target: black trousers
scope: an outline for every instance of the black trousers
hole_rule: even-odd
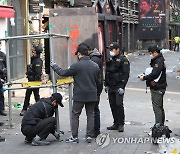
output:
[[[100,95],[98,95],[98,100],[95,104],[94,113],[94,132],[96,133],[100,133],[100,114],[99,105],[100,99]]]
[[[117,91],[117,89],[109,89],[108,94],[110,107],[112,112],[112,114],[114,121],[114,125],[120,126],[118,125],[124,125],[124,121],[125,117],[124,112],[124,107],[123,103],[124,93],[123,95],[119,95]]]
[[[52,135],[55,131],[56,123],[56,118],[54,117],[51,117],[44,119],[39,122],[38,124],[34,125],[26,125],[22,127],[21,126],[21,131],[23,134],[24,135],[25,135],[28,140],[32,140],[37,134],[41,139],[46,139],[49,134],[52,133]]]
[[[0,111],[3,111],[4,109],[4,93],[0,91]]]
[[[35,88],[31,89],[27,89],[26,91],[24,103],[23,108],[23,110],[27,110],[28,106],[29,108],[30,102],[29,104],[30,100],[30,99],[32,92],[34,93],[34,97],[36,102],[40,99],[39,90],[39,88]]]

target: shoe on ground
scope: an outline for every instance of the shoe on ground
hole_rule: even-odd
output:
[[[0,115],[5,116],[7,116],[7,112],[6,114],[3,110],[0,110]]]
[[[0,142],[4,142],[5,140],[5,138],[0,136]]]
[[[51,143],[49,142],[44,139],[42,139],[38,136],[37,136],[34,138],[33,139],[31,144],[34,146],[43,146],[48,145]]]
[[[60,133],[59,133],[55,131],[53,135],[54,135],[57,140],[61,139],[60,138]]]
[[[0,122],[0,126],[3,126],[5,124],[2,122]]]
[[[94,131],[94,133],[92,137],[92,138],[96,138],[100,133],[100,131],[96,132],[98,131]]]
[[[30,139],[26,137],[25,136],[25,141],[23,141],[27,144],[28,144],[32,143],[32,139]]]
[[[119,132],[124,132],[124,125],[120,125],[118,129]]]
[[[26,110],[22,110],[20,113],[20,116],[24,116],[27,111]]]
[[[113,124],[112,126],[108,127],[107,126],[107,130],[118,130],[120,128],[118,126]]]
[[[74,143],[79,143],[79,138],[73,138],[72,136],[64,141],[67,143],[71,143],[69,142]]]
[[[92,142],[92,138],[90,137],[86,137],[86,141],[87,143],[91,143]]]

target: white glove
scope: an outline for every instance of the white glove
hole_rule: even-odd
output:
[[[120,88],[118,90],[119,95],[123,95],[124,93],[124,89]]]
[[[50,63],[51,68],[52,67],[53,67],[56,63],[52,61]]]

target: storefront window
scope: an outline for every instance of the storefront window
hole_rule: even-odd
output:
[[[0,5],[7,5],[7,0],[0,0]]]

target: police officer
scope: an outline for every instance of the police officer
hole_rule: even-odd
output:
[[[3,94],[4,90],[3,88],[3,84],[0,79],[0,90]],[[1,136],[0,137],[0,142],[4,142],[5,140],[5,138]],[[5,124],[2,122],[0,122],[0,126],[3,126]]]
[[[51,117],[54,115],[55,111],[59,104],[61,107],[65,107],[64,106],[62,103],[62,95],[59,93],[54,93],[48,98],[43,98],[31,106],[31,108],[27,111],[22,120],[21,127],[22,134],[26,136],[25,139],[25,143],[31,143],[31,144],[36,146],[41,145],[47,145],[51,143],[45,140],[50,133],[52,134],[57,138],[55,139],[59,139],[59,134],[55,131],[56,125],[56,119],[55,117]]]
[[[165,120],[165,114],[163,106],[163,99],[166,89],[167,85],[166,78],[166,69],[165,60],[162,54],[161,52],[160,54],[160,48],[157,46],[159,45],[151,45],[150,47],[149,45],[148,51],[150,55],[151,59],[150,65],[152,68],[152,72],[149,72],[151,73],[146,75],[142,74],[140,77],[141,82],[142,81],[146,80],[146,83],[149,88],[150,86],[152,105],[153,105],[153,109],[155,116],[155,123],[158,124],[156,123],[164,124]]]
[[[123,132],[124,130],[124,121],[125,117],[124,112],[123,99],[124,97],[125,87],[128,81],[129,77],[130,68],[130,64],[127,58],[122,54],[121,53],[118,43],[114,42],[110,44],[111,45],[107,48],[110,50],[110,54],[111,58],[107,60],[106,64],[105,83],[105,91],[108,91],[108,94],[110,106],[112,113],[114,121],[113,125],[109,127],[106,128],[109,130],[118,130],[119,132]]]
[[[6,81],[7,73],[6,74],[7,70],[6,72],[7,68],[6,61],[6,56],[4,52],[0,51],[0,79],[3,85]],[[0,115],[7,116],[7,113],[4,112],[5,108],[4,107],[4,93],[1,89],[0,92]],[[0,43],[0,48],[2,44],[1,45],[1,40]]]
[[[26,76],[27,74],[28,81],[41,81],[42,69],[43,62],[42,61],[40,57],[40,53],[42,53],[43,49],[41,45],[36,46],[34,45],[33,47],[31,60],[31,64],[27,66],[27,71]],[[40,98],[39,92],[39,88],[30,88],[32,89],[27,89],[26,91],[24,103],[23,108],[20,114],[20,116],[23,116],[30,104],[29,101],[30,101],[30,97],[33,91],[35,99],[36,103]]]
[[[99,81],[98,79],[100,71],[98,65],[91,60],[90,59],[88,55],[88,49],[85,45],[81,44],[80,44],[77,49],[76,53],[78,60],[79,61],[71,65],[68,69],[64,69],[60,68],[56,63],[55,65],[52,61],[50,64],[52,68],[58,75],[67,77],[68,76],[73,76],[74,80],[73,100],[72,119],[71,130],[72,128],[72,135],[70,138],[66,139],[66,143],[67,142],[79,143],[78,133],[79,123],[79,117],[81,113],[84,106],[85,106],[87,118],[87,124],[86,141],[91,144],[94,128],[94,110],[95,104],[97,101],[97,86]]]

